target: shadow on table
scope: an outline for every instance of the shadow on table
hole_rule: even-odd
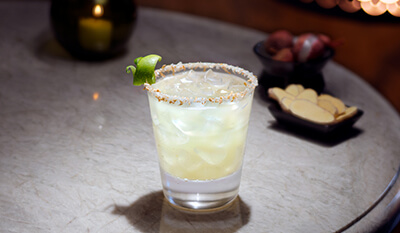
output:
[[[142,232],[235,232],[248,223],[250,215],[250,208],[238,197],[226,208],[217,212],[200,213],[188,212],[183,212],[172,207],[164,197],[162,191],[151,193],[142,197],[129,206],[121,206],[115,205],[113,212],[113,214],[125,216],[134,227]]]

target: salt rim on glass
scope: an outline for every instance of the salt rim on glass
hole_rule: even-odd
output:
[[[244,81],[245,90],[238,92],[232,92],[226,95],[215,97],[186,97],[175,95],[170,95],[163,93],[158,89],[153,87],[151,84],[147,83],[144,84],[144,89],[148,91],[152,95],[160,101],[163,101],[172,104],[176,104],[181,105],[185,104],[200,103],[204,105],[208,103],[217,103],[230,102],[237,101],[243,99],[246,95],[252,94],[258,83],[257,77],[251,72],[239,67],[230,65],[223,63],[195,62],[196,63],[182,63],[180,62],[176,64],[165,65],[159,69],[155,71],[156,80],[162,79],[171,74],[173,75],[177,72],[185,71],[188,70],[201,71],[205,72],[209,69],[219,72],[224,72],[230,74],[241,76]]]

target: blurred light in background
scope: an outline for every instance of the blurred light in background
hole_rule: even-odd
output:
[[[392,16],[400,17],[400,0],[315,0],[318,5],[324,8],[329,9],[338,6],[344,11],[351,13],[355,12],[361,9],[368,14],[374,16],[383,15],[387,10]],[[314,0],[299,0],[305,3],[310,3],[314,1]]]
[[[98,92],[94,92],[93,95],[93,100],[95,101],[99,99],[99,93]]]

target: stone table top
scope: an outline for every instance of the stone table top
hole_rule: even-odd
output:
[[[219,62],[240,66],[258,75],[262,74],[262,66],[252,50],[253,45],[267,37],[265,33],[208,19],[147,8],[139,8],[138,20],[126,54],[104,62],[87,62],[74,59],[59,46],[52,34],[49,19],[50,1],[5,1],[0,3],[0,226],[2,232],[267,232],[369,232],[385,222],[397,207],[396,194],[398,190],[397,173],[400,162],[400,117],[384,98],[355,74],[333,61],[329,62],[323,71],[326,91],[363,110],[365,115],[354,125],[353,135],[329,142],[295,133],[278,125],[268,110],[268,103],[258,91],[253,105],[239,196],[228,209],[217,213],[201,214],[183,213],[169,206],[163,196],[146,92],[131,84],[131,76],[125,73],[125,66],[133,63],[133,58],[151,53],[163,55],[163,64],[200,61]],[[99,98],[92,98],[96,92]]]

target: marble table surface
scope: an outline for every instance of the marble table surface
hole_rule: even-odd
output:
[[[351,134],[337,140],[327,141],[295,133],[277,124],[267,108],[269,103],[262,97],[263,91],[257,92],[253,106],[239,196],[229,208],[221,212],[205,214],[182,213],[168,205],[163,196],[147,98],[145,91],[131,84],[131,76],[125,74],[125,65],[132,64],[135,57],[156,53],[163,56],[162,63],[201,61],[222,62],[243,67],[260,76],[263,67],[252,51],[253,44],[267,37],[265,33],[212,20],[147,8],[139,8],[137,25],[129,42],[127,54],[106,61],[98,62],[80,61],[72,58],[56,42],[51,31],[49,19],[50,1],[1,1],[0,6],[0,232],[255,232],[371,232],[386,221],[398,209],[397,194],[399,187],[396,177],[400,161],[400,117],[386,100],[358,76],[332,60],[324,69],[325,90],[364,111],[362,118],[355,124]]]

